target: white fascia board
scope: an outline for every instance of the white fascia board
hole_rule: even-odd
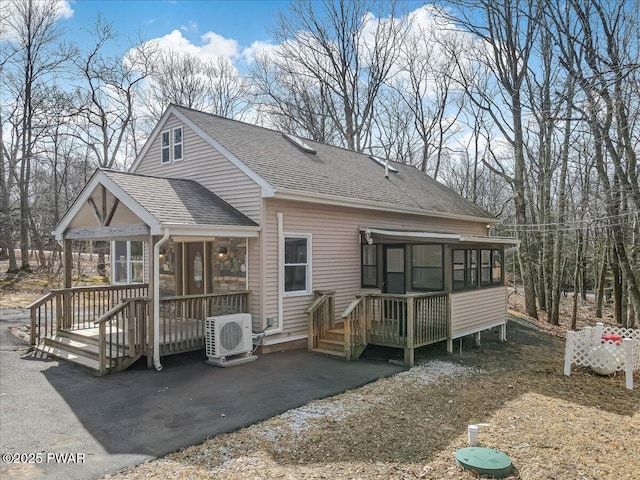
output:
[[[499,244],[520,245],[520,240],[514,238],[504,237],[490,237],[482,236],[464,235],[460,235],[460,242],[475,243]]]
[[[234,155],[222,145],[197,125],[173,107],[170,107],[169,111],[210,145],[219,152],[227,159],[261,187],[263,198],[274,196],[274,187]]]
[[[480,217],[469,215],[452,214],[422,209],[396,208],[381,203],[330,195],[295,191],[277,188],[275,191],[274,198],[288,200],[338,206],[364,209],[387,212],[417,215],[429,217],[444,218],[458,220],[465,220],[490,224],[494,224],[499,222],[498,218],[484,217]]]
[[[137,155],[136,159],[128,170],[129,173],[135,173],[135,171],[144,157],[145,157],[152,145],[155,139],[164,128],[164,126],[168,119],[172,110],[176,110],[172,108],[167,109],[162,116],[152,131],[139,154]]]
[[[172,237],[202,237],[219,236],[230,237],[253,238],[258,238],[260,233],[260,226],[239,226],[191,225],[169,224],[162,224],[162,229],[170,229]]]
[[[54,231],[53,232],[57,241],[64,239],[64,233],[73,219],[79,212],[98,185],[102,185],[117,198],[146,224],[150,227],[150,234],[155,235],[160,234],[160,224],[157,219],[132,198],[102,171],[98,169],[94,175],[83,189]]]
[[[423,238],[432,239],[448,240],[459,241],[461,236],[458,234],[449,234],[433,232],[419,231],[413,231],[391,230],[362,227],[360,229],[361,232],[370,232],[376,234],[388,236]]]
[[[415,231],[391,230],[367,227],[360,227],[360,232],[369,232],[373,234],[388,236],[434,239],[457,241],[463,243],[506,244],[513,245],[517,245],[521,242],[515,238],[499,237],[494,237],[454,234],[448,234],[435,232]]]

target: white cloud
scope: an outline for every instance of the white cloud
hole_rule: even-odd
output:
[[[73,17],[74,11],[71,6],[68,0],[56,0],[58,11],[58,18],[68,19]]]
[[[235,60],[241,57],[240,52],[240,48],[236,40],[226,38],[214,32],[207,32],[200,37],[201,41],[199,45],[193,43],[187,38],[183,34],[180,30],[176,29],[168,34],[149,41],[155,43],[160,50],[171,50],[180,53],[187,53],[205,60],[221,57],[227,58],[231,60]]]
[[[254,41],[249,47],[245,47],[241,55],[245,60],[248,65],[251,65],[255,60],[258,55],[264,52],[269,52],[274,51],[277,47],[271,43],[258,40],[260,41]]]
[[[214,32],[209,31],[201,36],[202,43],[201,49],[205,54],[213,56],[223,56],[231,59],[239,57],[239,46],[237,41],[233,39],[228,39]]]

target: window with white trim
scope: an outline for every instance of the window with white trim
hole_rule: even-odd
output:
[[[114,241],[112,244],[112,273],[111,278],[113,284],[123,284],[144,283],[144,265],[143,242],[139,241]]]
[[[165,131],[161,133],[161,163],[169,163],[171,160],[170,152],[171,154],[170,145],[170,131]]]
[[[183,141],[183,131],[182,127],[178,127],[173,129],[173,150],[174,154],[173,158],[175,162],[176,161],[182,160],[183,156],[183,151],[182,147]]]
[[[285,235],[284,242],[284,292],[287,294],[308,294],[311,290],[311,236],[303,235],[305,236]]]
[[[179,161],[183,159],[183,127],[181,126],[172,129],[163,131],[161,134],[161,163],[169,163],[173,161]]]

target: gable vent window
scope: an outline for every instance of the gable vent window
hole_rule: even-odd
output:
[[[293,135],[282,133],[283,137],[302,151],[306,153],[316,154],[316,150],[310,146],[301,139]]]
[[[172,162],[173,161],[179,161],[183,159],[183,127],[177,127],[170,130],[163,131],[161,134],[161,161],[163,164]]]

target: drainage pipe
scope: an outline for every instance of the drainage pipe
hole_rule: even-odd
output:
[[[159,313],[160,315],[159,300],[160,291],[159,284],[160,279],[159,270],[159,255],[160,247],[170,238],[170,232],[168,228],[165,228],[163,237],[158,242],[154,244],[153,251],[153,294],[153,322],[154,326],[153,351],[153,364],[156,371],[161,371],[163,367],[160,362],[159,333]]]

